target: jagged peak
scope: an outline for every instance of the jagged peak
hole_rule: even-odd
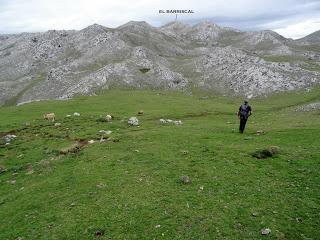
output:
[[[208,20],[203,20],[198,23],[193,26],[195,27],[199,26],[200,27],[204,26],[205,27],[210,26],[219,28],[223,28],[217,24],[212,22]]]
[[[152,26],[145,21],[130,21],[118,27],[118,29],[122,29],[124,28],[137,26],[147,28],[153,28]]]
[[[275,36],[282,36],[276,32],[272,30],[257,30],[255,31],[248,31],[248,33],[253,34],[267,34]]]
[[[204,20],[198,23],[193,26],[194,29],[205,28],[209,28],[220,31],[225,31],[242,32],[239,30],[234,28],[222,26],[213,22],[212,22],[208,20]]]
[[[259,36],[265,38],[277,39],[283,41],[289,40],[287,39],[278,33],[274,31],[270,30],[257,30],[259,31],[254,31],[246,32],[246,34],[250,36],[250,35],[253,36]]]
[[[262,30],[261,32],[268,34],[270,34],[276,36],[282,36],[276,32],[272,30]]]
[[[160,27],[161,29],[172,28],[186,28],[190,27],[190,25],[180,21],[173,21],[171,22],[170,22]]]
[[[105,27],[101,25],[95,23],[95,24],[90,25],[85,28],[81,30],[80,29],[80,33],[91,34],[97,34],[105,32],[108,28]]]
[[[105,29],[105,27],[99,24],[95,23],[91,25],[90,25],[83,29],[81,30],[85,30],[100,29]]]

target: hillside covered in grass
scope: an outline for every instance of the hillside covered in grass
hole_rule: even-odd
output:
[[[0,239],[245,239],[317,239],[320,233],[320,194],[319,190],[320,178],[320,110],[303,111],[301,106],[320,101],[320,88],[309,91],[296,92],[255,99],[250,102],[253,111],[244,134],[238,134],[238,120],[235,113],[243,100],[218,96],[190,96],[174,92],[142,91],[108,91],[97,96],[82,96],[66,101],[44,101],[13,107],[0,107]],[[256,158],[254,152],[275,147],[278,153],[268,158]],[[54,123],[43,119],[43,113],[55,112],[56,118]],[[160,118],[183,121],[181,125],[159,123]],[[129,126],[127,120],[136,115],[141,126]],[[108,113],[114,117],[111,123],[103,120]],[[186,175],[191,181],[185,185],[180,179]],[[269,235],[261,235],[261,229],[271,229]],[[138,110],[143,110],[144,114],[137,117]],[[74,116],[74,112],[78,112],[81,116]],[[8,140],[9,135],[17,137]]]

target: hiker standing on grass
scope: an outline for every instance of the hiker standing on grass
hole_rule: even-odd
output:
[[[242,133],[244,132],[245,127],[247,120],[252,113],[251,107],[252,106],[248,105],[248,101],[245,100],[243,104],[239,107],[239,110],[237,115],[240,120],[239,132]]]

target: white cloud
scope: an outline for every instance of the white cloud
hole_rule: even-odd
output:
[[[116,27],[127,22],[132,20],[141,21],[146,21],[152,25],[157,26],[162,25],[175,19],[175,15],[162,15],[158,13],[158,9],[193,9],[196,13],[192,15],[180,15],[178,20],[193,21],[201,19],[209,19],[221,24],[242,29],[248,29],[252,30],[265,28],[274,29],[285,36],[293,37],[302,36],[314,29],[319,30],[319,23],[315,22],[315,15],[319,15],[320,6],[320,2],[315,0],[228,0],[125,0],[16,0],[0,0],[0,33],[10,33],[26,31],[43,31],[51,29],[80,29],[92,24],[97,23],[109,27]],[[306,23],[302,27],[300,23]]]
[[[316,19],[312,19],[301,22],[291,24],[286,26],[282,28],[274,29],[276,32],[286,37],[296,39],[301,38],[316,31],[320,29],[320,17]]]

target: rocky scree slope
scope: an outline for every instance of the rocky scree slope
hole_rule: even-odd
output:
[[[130,22],[117,28],[109,28],[95,24],[79,31],[52,30],[42,33],[25,33],[9,35],[0,35],[0,105],[19,104],[36,100],[51,99],[66,99],[78,94],[93,94],[101,89],[107,89],[115,87],[124,88],[169,89],[190,92],[192,88],[202,88],[212,91],[249,97],[255,97],[273,92],[312,87],[320,82],[320,75],[318,69],[320,58],[319,39],[317,32],[299,40],[287,39],[272,31],[243,32],[235,29],[222,27],[210,22],[202,22],[192,26],[179,22],[173,22],[158,28],[152,26],[145,22]],[[306,64],[311,64],[312,68],[305,68]]]

